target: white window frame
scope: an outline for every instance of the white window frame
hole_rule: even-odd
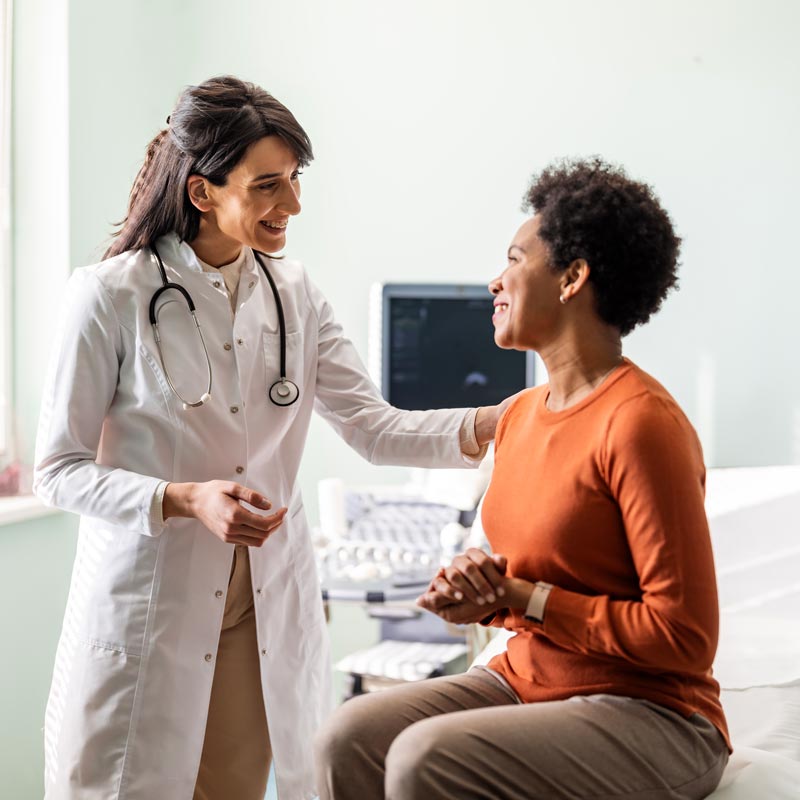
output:
[[[15,455],[13,446],[12,425],[13,391],[12,368],[12,348],[13,344],[12,311],[11,204],[12,200],[11,155],[12,56],[12,0],[0,0],[0,213],[0,456],[5,462]]]

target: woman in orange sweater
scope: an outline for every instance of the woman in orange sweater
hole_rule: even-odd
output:
[[[550,383],[522,393],[508,409],[497,429],[495,470],[483,507],[483,525],[495,556],[471,549],[438,575],[418,603],[451,622],[495,624],[515,633],[505,653],[464,675],[434,679],[356,698],[339,709],[317,739],[318,779],[323,800],[374,798],[439,800],[477,798],[625,798],[629,800],[695,800],[713,792],[727,762],[730,747],[717,684],[710,673],[719,633],[716,583],[704,501],[704,464],[697,435],[672,396],[655,380],[622,356],[622,337],[652,316],[675,283],[680,240],[651,189],[598,159],[553,165],[534,180],[525,198],[534,215],[518,231],[508,251],[508,265],[489,287],[495,298],[495,339],[499,347],[537,350],[546,364]]]

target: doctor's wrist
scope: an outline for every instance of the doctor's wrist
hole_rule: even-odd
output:
[[[189,482],[190,483],[168,483],[164,492],[162,508],[163,512],[163,517],[165,521],[171,517],[194,517],[194,503],[197,485],[198,484]]]
[[[498,412],[499,406],[486,406],[477,408],[474,427],[475,438],[479,446],[482,447],[490,442],[494,439],[495,435],[496,426],[500,416]]]

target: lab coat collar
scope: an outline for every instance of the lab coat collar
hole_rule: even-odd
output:
[[[160,237],[156,242],[156,246],[165,264],[174,268],[185,267],[194,272],[203,273],[204,269],[193,249],[186,241],[180,239],[177,234],[173,232]],[[252,249],[243,245],[247,252],[246,257],[241,269],[240,281],[244,275],[256,276],[259,272]]]
[[[187,267],[191,270],[197,272],[202,273],[203,269],[194,251],[187,242],[180,239],[176,233],[169,233],[157,239],[156,246],[165,264],[174,268],[181,267]]]

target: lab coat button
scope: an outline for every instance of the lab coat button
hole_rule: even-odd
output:
[[[214,280],[213,285],[215,288],[220,288],[221,284],[220,281],[215,281]]]
[[[261,653],[263,654],[261,655],[266,655],[267,652],[266,649],[262,649]]]
[[[257,594],[260,595],[262,594],[262,591],[259,587],[256,591]]]
[[[242,474],[244,471],[244,467],[240,466],[237,466],[236,469],[236,473],[238,474]]]
[[[221,590],[217,590],[215,593],[215,597],[220,598],[223,596],[223,591]]]
[[[237,344],[241,346],[242,345],[244,344],[244,340],[241,338],[237,338]]]
[[[229,351],[232,349],[232,345],[230,343],[226,342],[223,346],[224,350]]]
[[[236,414],[234,413],[238,413],[239,409],[239,407],[237,406],[231,406],[230,408],[230,412]]]
[[[213,656],[211,653],[206,653],[208,654],[205,654],[204,658],[206,662],[210,662],[212,660]]]
[[[250,281],[248,287],[249,288],[253,288],[255,284],[255,281]]]

